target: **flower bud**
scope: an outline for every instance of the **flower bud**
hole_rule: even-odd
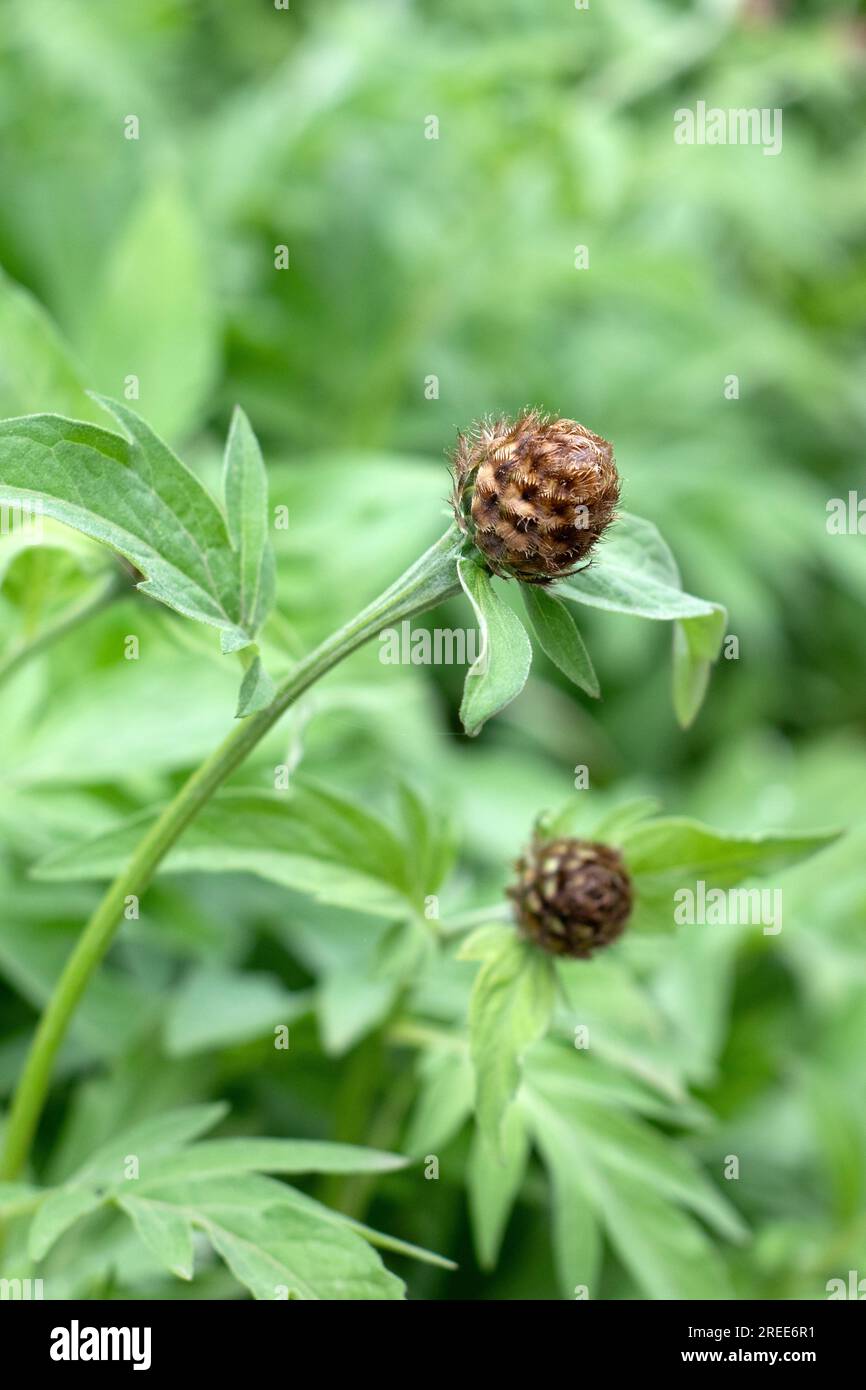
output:
[[[575,571],[614,517],[620,493],[619,477],[610,443],[570,419],[550,420],[535,410],[522,412],[514,423],[504,420],[484,422],[467,435],[459,435],[454,460],[455,485],[452,499],[457,522],[478,548],[493,573],[535,584],[548,584]]]
[[[621,935],[632,909],[633,897],[631,880],[619,852],[603,844],[565,837],[545,840],[536,836],[526,854],[517,862],[518,881],[506,891],[514,903],[517,920],[522,932],[550,954],[583,959],[590,957],[595,949],[608,945]]]

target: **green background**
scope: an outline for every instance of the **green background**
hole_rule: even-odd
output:
[[[726,604],[739,658],[720,661],[696,726],[683,734],[670,710],[670,628],[590,611],[580,622],[602,683],[602,703],[587,700],[538,655],[525,693],[474,742],[459,733],[460,669],[382,666],[374,648],[356,656],[286,721],[241,779],[265,787],[284,760],[389,815],[398,779],[407,774],[458,835],[457,869],[442,892],[443,914],[496,898],[537,814],[570,798],[576,766],[590,768],[589,819],[635,795],[732,830],[845,827],[851,834],[784,878],[785,929],[709,928],[629,944],[587,966],[587,990],[619,1067],[695,1105],[658,1126],[700,1157],[752,1232],[742,1245],[713,1238],[738,1298],[824,1298],[827,1279],[866,1269],[866,949],[866,724],[866,537],[827,533],[827,501],[863,487],[866,243],[862,189],[866,28],[855,4],[624,1],[578,11],[566,0],[304,3],[155,0],[4,0],[0,30],[0,416],[50,409],[107,423],[82,387],[121,397],[128,375],[139,377],[138,409],[214,487],[231,406],[243,404],[268,458],[272,503],[289,506],[290,529],[276,533],[279,610],[266,635],[276,666],[305,650],[386,583],[445,526],[448,449],[473,419],[531,404],[577,419],[614,442],[628,508],[654,521],[674,549],[686,589]],[[368,924],[249,877],[179,875],[152,889],[143,921],[129,924],[82,1012],[41,1137],[42,1173],[55,1180],[120,1123],[192,1099],[229,1098],[234,1132],[337,1138],[427,1154],[415,1052],[390,1046],[384,1025],[392,1002]],[[33,859],[166,794],[230,723],[238,675],[207,632],[130,599],[0,686],[3,753],[0,777],[0,1088],[11,1087],[34,1016],[97,890],[27,881]],[[470,1138],[465,1124],[438,1149],[442,1176],[419,1187],[419,1166],[375,1181],[322,1180],[316,1195],[459,1261],[457,1273],[390,1259],[418,1298],[556,1298],[544,1172],[531,1164],[495,1270],[482,1271],[473,1252],[465,1193]],[[0,636],[7,652],[99,584],[106,556],[86,546],[3,557]],[[674,144],[674,111],[696,104],[784,109],[783,151]],[[93,1256],[85,1235],[72,1236],[54,1286],[77,1294],[176,1296],[180,1285],[110,1246]],[[471,966],[417,976],[416,1011],[441,1023],[460,1017]],[[606,1251],[600,1297],[652,1296]],[[204,1298],[235,1290],[216,1263],[183,1295]],[[272,1023],[293,1016],[291,1061],[273,1059]],[[432,621],[451,627],[471,622],[457,599]],[[117,660],[127,633],[140,635],[141,660]],[[730,1154],[740,1156],[739,1182],[721,1177]]]

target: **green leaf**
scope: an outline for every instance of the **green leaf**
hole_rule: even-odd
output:
[[[129,434],[126,439],[97,427],[55,416],[42,415],[0,422],[0,502],[37,501],[46,516],[77,529],[127,558],[147,577],[140,590],[186,616],[220,629],[225,650],[246,646],[253,636],[241,627],[239,560],[217,505],[198,480],[131,410],[119,403],[103,401]]]
[[[91,1186],[71,1186],[63,1187],[50,1192],[37,1211],[30,1226],[28,1237],[28,1249],[30,1258],[36,1261],[42,1260],[59,1238],[71,1227],[84,1217],[102,1206],[103,1197]]]
[[[597,1296],[593,1272],[598,1260],[598,1241],[585,1209],[589,1206],[637,1284],[653,1299],[728,1298],[732,1295],[722,1260],[690,1212],[712,1221],[722,1233],[740,1238],[744,1230],[734,1210],[712,1187],[682,1148],[607,1102],[594,1104],[557,1086],[548,1093],[543,1058],[539,1057],[527,1078],[522,1099],[535,1140],[550,1171],[558,1213],[557,1253],[563,1292],[572,1297],[575,1284],[588,1284],[591,1298]],[[582,1060],[576,1055],[572,1065],[580,1070]]]
[[[676,717],[683,728],[689,727],[700,709],[708,686],[711,665],[717,658],[724,638],[727,618],[725,609],[718,609],[713,618],[685,619],[674,623],[673,646],[673,698]]]
[[[400,1155],[349,1144],[307,1140],[287,1140],[272,1138],[229,1138],[201,1141],[163,1156],[150,1165],[135,1184],[136,1189],[146,1191],[170,1181],[205,1178],[250,1172],[292,1174],[327,1173],[352,1174],[393,1172],[406,1167],[408,1160]],[[130,1185],[122,1181],[118,1186],[125,1187]]]
[[[166,1017],[166,1050],[171,1057],[180,1057],[228,1046],[264,1036],[277,1024],[287,1024],[310,1006],[304,995],[287,992],[275,977],[259,973],[222,970],[206,966],[192,974],[172,996]]]
[[[608,1235],[622,1262],[650,1298],[658,1300],[728,1300],[735,1296],[722,1259],[699,1225],[674,1204],[661,1198],[640,1179],[621,1172],[611,1177],[607,1188],[605,1220]]]
[[[192,1279],[194,1270],[194,1251],[192,1223],[186,1213],[176,1211],[167,1204],[131,1195],[123,1195],[118,1200],[118,1205],[130,1218],[141,1240],[161,1265],[177,1277],[188,1281]]]
[[[597,1298],[602,1256],[601,1228],[587,1193],[581,1169],[581,1158],[576,1149],[573,1132],[557,1120],[553,1123],[538,1123],[535,1128],[535,1139],[549,1173],[551,1187],[552,1235],[558,1281],[562,1297],[574,1299],[578,1288],[585,1288],[590,1298]]]
[[[398,983],[393,979],[371,978],[355,963],[350,962],[346,968],[334,968],[327,970],[320,982],[316,994],[316,1013],[324,1050],[330,1056],[340,1056],[351,1048],[384,1018],[393,1004]]]
[[[474,933],[460,948],[458,959],[483,961],[475,981],[469,1005],[470,1049],[476,1077],[475,1109],[480,1129],[493,1148],[501,1153],[504,1117],[519,1087],[523,1054],[545,1033],[554,1007],[555,977],[551,961],[536,947],[520,938],[513,927],[488,926]]]
[[[468,1199],[477,1259],[482,1268],[490,1269],[495,1266],[508,1219],[523,1180],[529,1155],[529,1140],[524,1119],[518,1106],[512,1106],[507,1112],[502,1128],[501,1152],[493,1147],[478,1127],[475,1132],[467,1172]]]
[[[109,255],[101,285],[97,280],[83,334],[83,351],[94,385],[111,395],[118,395],[130,374],[138,378],[142,409],[158,430],[175,439],[199,424],[217,365],[217,328],[208,273],[210,262],[205,235],[195,221],[190,204],[175,179],[163,176],[144,192]]]
[[[50,700],[37,729],[31,713],[25,737],[6,750],[4,772],[14,784],[26,790],[33,815],[46,814],[53,791],[102,783],[127,787],[146,767],[150,776],[188,769],[206,756],[225,733],[227,713],[234,693],[235,672],[233,663],[204,659],[200,650],[194,657],[177,650],[169,656],[132,662],[113,659],[107,667],[91,667],[84,678],[64,686],[61,699]],[[72,833],[79,836],[92,818],[85,818]],[[165,707],[171,703],[171,718],[165,719]],[[111,740],[105,737],[106,728],[111,728]],[[11,796],[4,805],[11,810]],[[91,833],[102,825],[93,823]]]
[[[146,1172],[149,1163],[162,1154],[183,1145],[218,1122],[227,1110],[223,1104],[189,1107],[169,1112],[136,1125],[99,1148],[65,1185],[49,1192],[36,1214],[29,1230],[29,1249],[32,1260],[41,1260],[61,1236],[80,1219],[98,1209],[105,1200],[106,1190],[124,1181],[124,1166],[127,1156],[134,1155],[138,1161],[140,1170]]]
[[[373,1229],[353,1219],[349,1219],[345,1224],[362,1236],[378,1249],[384,1250],[445,1270],[455,1270],[459,1267],[455,1261],[419,1246]]]
[[[468,736],[477,736],[486,721],[510,703],[524,688],[531,665],[531,644],[522,623],[494,590],[489,574],[485,568],[470,558],[461,558],[457,564],[460,582],[473,607],[481,635],[481,653],[466,675],[460,718]]]
[[[619,845],[623,837],[631,827],[658,813],[660,802],[656,797],[647,796],[634,798],[614,808],[601,818],[592,831],[592,838],[598,841],[615,845]]]
[[[371,914],[402,919],[410,909],[405,876],[406,850],[391,830],[365,809],[316,785],[296,783],[285,792],[225,791],[210,800],[160,867],[165,872],[220,872],[247,871],[323,901]],[[33,872],[40,879],[112,878],[159,812],[151,811],[135,816],[116,829],[44,858]]]
[[[332,1210],[295,1188],[279,1184],[280,1200],[291,1207],[308,1213],[318,1220],[346,1227],[360,1235],[376,1248],[393,1252],[443,1269],[453,1269],[457,1267],[453,1261],[428,1250],[372,1228],[354,1218]],[[259,1179],[260,1183],[271,1180]]]
[[[551,1095],[557,1090],[589,1101],[621,1105],[641,1115],[685,1127],[705,1124],[706,1112],[690,1100],[674,1063],[665,1067],[665,1043],[670,1034],[660,1008],[635,981],[629,989],[615,988],[613,979],[597,972],[601,961],[596,957],[590,962],[557,962],[558,985],[572,1014],[589,1028],[589,1048],[568,1049],[550,1040],[539,1045],[530,1058],[531,1068],[542,1067],[546,1092]],[[623,1017],[621,1021],[615,1004],[621,997]],[[574,1067],[574,1051],[580,1053],[580,1066]],[[643,1014],[635,1016],[642,1003]]]
[[[35,1261],[44,1258],[58,1238],[78,1220],[110,1203],[126,1213],[149,1252],[176,1276],[189,1280],[193,1273],[192,1230],[202,1230],[237,1278],[259,1298],[402,1298],[403,1285],[385,1270],[370,1245],[391,1243],[402,1252],[443,1264],[442,1258],[362,1227],[262,1173],[386,1173],[404,1167],[407,1160],[400,1156],[350,1145],[304,1140],[238,1138],[188,1143],[223,1115],[224,1106],[199,1106],[170,1112],[138,1124],[99,1148],[63,1187],[46,1192],[30,1228],[30,1254]],[[138,1159],[138,1177],[127,1177],[126,1162],[130,1155]]]
[[[246,415],[240,407],[235,407],[226,444],[224,467],[224,491],[228,528],[232,545],[239,555],[240,583],[240,625],[248,632],[257,633],[272,609],[275,590],[273,550],[269,539],[268,496],[267,477],[260,447]]]
[[[456,833],[453,820],[444,807],[437,806],[434,811],[408,783],[402,781],[398,787],[399,805],[408,851],[408,871],[411,878],[414,892],[419,902],[437,892],[452,866],[456,851]]]
[[[453,1050],[446,1048],[432,1049],[425,1054],[420,1065],[419,1087],[404,1145],[407,1152],[416,1157],[441,1151],[457,1133],[473,1110],[474,1076],[468,1052],[462,1046]]]
[[[600,687],[590,656],[573,616],[562,600],[536,586],[524,584],[520,588],[532,629],[542,649],[567,677],[593,698],[600,697]]]
[[[680,620],[675,631],[674,666],[674,704],[678,720],[685,726],[693,721],[706,689],[710,664],[717,659],[725,632],[726,612],[722,606],[687,594],[682,589],[678,567],[668,547],[652,522],[623,512],[599,551],[598,559],[584,569],[557,584],[551,592],[559,597],[606,610],[654,620]]]
[[[199,1180],[167,1182],[148,1191],[147,1198],[176,1220],[202,1231],[236,1278],[259,1300],[300,1299],[402,1299],[403,1283],[387,1271],[366,1240],[352,1229],[349,1222],[308,1201],[276,1181],[253,1174],[243,1174],[230,1177],[210,1177]]]
[[[223,1102],[178,1108],[139,1122],[99,1147],[76,1172],[70,1181],[72,1185],[93,1182],[103,1185],[123,1180],[125,1159],[132,1154],[138,1159],[140,1171],[145,1171],[147,1163],[154,1158],[177,1149],[211,1129],[225,1117],[228,1108]]]
[[[239,1282],[246,1286],[257,1300],[292,1299],[315,1300],[401,1300],[405,1294],[402,1282],[386,1270],[368,1243],[346,1225],[319,1220],[310,1213],[278,1204],[263,1209],[242,1203],[243,1191],[239,1193],[233,1190],[210,1195],[198,1191],[188,1194],[195,1204],[189,1208],[191,1218],[206,1234],[214,1248]],[[187,1196],[182,1188],[174,1195],[182,1201]]]
[[[275,684],[264,668],[260,653],[255,643],[241,651],[241,657],[244,662],[245,671],[239,692],[235,718],[242,718],[266,708],[270,705],[276,692]]]
[[[661,818],[634,825],[623,833],[620,844],[635,887],[635,908],[631,926],[658,931],[674,930],[675,895],[679,890],[694,889],[697,881],[705,882],[707,890],[731,888],[752,877],[778,874],[838,840],[838,832],[776,834],[769,832],[746,835],[719,831],[685,818]]]
[[[591,1133],[595,1155],[611,1173],[622,1171],[644,1184],[647,1189],[691,1210],[724,1237],[733,1241],[740,1241],[747,1232],[735,1209],[716,1191],[686,1150],[601,1096],[596,1103],[581,1097],[571,1114],[577,1115],[581,1133]]]
[[[272,610],[275,596],[275,562],[269,532],[267,475],[258,441],[243,410],[236,405],[227,440],[224,464],[224,493],[229,533],[240,562],[240,603],[243,627],[252,633],[258,632]],[[242,652],[245,671],[239,694],[236,717],[245,717],[267,707],[275,696],[275,685],[265,670],[258,647],[253,645]]]
[[[563,598],[605,610],[656,620],[711,617],[718,613],[718,605],[685,593],[682,589],[676,564],[668,547],[654,525],[645,519],[623,512],[600,547],[597,558],[588,566],[553,586],[550,592]]]

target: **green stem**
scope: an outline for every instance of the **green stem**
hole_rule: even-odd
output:
[[[138,845],[131,859],[111,884],[73,949],[38,1025],[10,1110],[0,1171],[0,1181],[15,1179],[26,1163],[48,1090],[54,1061],[79,1000],[111,944],[129,897],[142,895],[166,855],[202,807],[297,698],[338,663],[388,625],[418,614],[457,592],[456,559],[461,540],[454,526],[393,585],[298,664],[266,709],[241,722],[187,780]]]
[[[7,680],[29,660],[86,622],[125,593],[133,593],[128,578],[119,570],[115,570],[105,585],[92,597],[70,612],[66,612],[44,628],[34,639],[18,647],[0,665],[0,685]]]

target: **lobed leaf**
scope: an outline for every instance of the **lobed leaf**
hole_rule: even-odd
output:
[[[406,849],[395,834],[369,811],[319,786],[297,783],[285,792],[225,790],[210,800],[160,867],[163,872],[212,872],[247,871],[323,901],[375,915],[402,919],[411,909],[406,873]],[[137,814],[115,829],[47,856],[33,870],[40,879],[110,878],[125,861],[146,828],[157,818],[157,810]]]
[[[476,931],[461,947],[457,958],[483,962],[474,983],[469,1006],[470,1049],[476,1078],[475,1111],[482,1133],[496,1152],[501,1152],[504,1119],[520,1083],[523,1055],[545,1033],[554,1007],[555,977],[551,960],[530,943],[521,939],[512,926],[489,926]]]

